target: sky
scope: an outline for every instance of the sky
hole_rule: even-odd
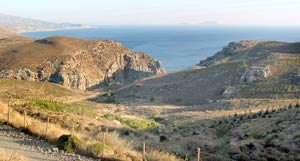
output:
[[[260,26],[300,26],[300,0],[2,0],[0,3],[0,13],[55,22],[61,22],[78,23],[94,25],[155,25],[162,24],[166,25],[173,24],[200,24],[206,22],[212,22],[224,25],[242,25],[247,26],[251,25]]]

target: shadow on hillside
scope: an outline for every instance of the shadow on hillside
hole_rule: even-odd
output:
[[[211,88],[205,84],[201,84],[203,75],[210,74],[211,70],[204,71],[200,68],[194,68],[163,75],[149,77],[141,81],[137,81],[137,82],[120,86],[111,87],[112,91],[109,95],[108,93],[92,98],[88,100],[99,103],[104,103],[119,104],[133,106],[162,106],[166,105],[182,107],[195,105],[199,105],[206,104],[210,102],[213,102],[218,99],[223,91],[222,91],[227,84],[226,83],[220,84],[218,89]],[[226,72],[225,75],[229,75]],[[223,81],[226,82],[231,82],[229,81]],[[117,79],[111,78],[113,80]]]
[[[122,70],[118,70],[111,75],[113,76],[105,78],[103,81],[96,85],[92,86],[86,89],[90,91],[100,89],[98,88],[109,89],[113,89],[111,90],[117,89],[123,86],[142,79],[148,77],[155,75],[155,74],[151,72],[147,72],[134,70],[130,68],[124,67],[126,68]]]

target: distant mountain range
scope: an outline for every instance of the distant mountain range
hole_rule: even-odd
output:
[[[4,14],[0,14],[0,27],[1,27],[13,32],[19,32],[17,33],[25,32],[44,31],[58,30],[69,29],[75,29],[86,28],[90,28],[91,26],[79,24],[61,23],[55,23],[44,21],[34,19],[8,15]]]

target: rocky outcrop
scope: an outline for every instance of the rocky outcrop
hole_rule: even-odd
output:
[[[118,84],[124,82],[130,82],[154,75],[164,73],[164,71],[161,67],[160,63],[157,61],[153,60],[149,61],[145,61],[145,59],[151,59],[150,57],[144,54],[138,54],[134,55],[124,55],[122,59],[118,64],[118,62],[114,62],[107,71],[106,74],[105,79],[105,83],[108,85],[117,83]],[[120,62],[124,63],[123,66]]]
[[[53,37],[29,43],[22,47],[14,49],[15,51],[14,55],[11,54],[12,50],[6,51],[2,51],[0,54],[0,60],[4,66],[0,66],[0,78],[8,78],[35,81],[47,81],[61,84],[67,87],[79,89],[95,88],[101,85],[103,86],[128,83],[150,76],[165,73],[159,62],[151,57],[144,53],[131,51],[117,42],[111,41],[90,41],[78,39],[61,37]],[[28,52],[28,48],[36,48],[37,50],[31,51],[31,53]]]
[[[248,67],[242,76],[241,79],[242,82],[250,82],[260,80],[266,79],[269,75],[270,77],[270,70],[269,66],[264,66],[266,67],[252,67],[249,69]]]
[[[230,86],[228,86],[228,88],[227,86],[223,92],[222,91],[222,96],[226,98],[228,98],[233,97],[236,93],[234,92],[236,92],[234,87]]]
[[[299,54],[300,48],[300,43],[298,42],[292,43],[273,41],[254,41],[246,40],[248,41],[232,42],[228,44],[230,45],[225,46],[221,51],[206,59],[201,61],[196,65],[207,67],[220,64],[223,64],[230,61],[235,61],[235,62],[244,60],[249,59],[255,60],[268,58],[278,54],[279,53],[286,53],[295,55]]]
[[[2,70],[0,73],[0,78],[12,78],[20,80],[24,80],[33,81],[37,79],[37,73],[34,72],[27,68],[18,68],[16,69],[12,69]]]
[[[259,43],[259,41],[241,41],[239,42],[232,42],[228,44],[230,45],[225,46],[222,51],[219,52],[212,56],[207,58],[207,59],[200,61],[199,66],[209,66],[224,63],[226,63],[230,57],[240,54],[242,54],[249,49]]]

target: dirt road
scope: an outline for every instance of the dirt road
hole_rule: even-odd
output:
[[[12,154],[17,156],[21,156],[27,161],[46,161],[44,160],[53,161],[88,161],[93,159],[86,158],[78,155],[68,154],[67,154],[62,151],[58,150],[55,146],[48,143],[35,137],[25,134],[16,129],[6,125],[0,123],[0,149],[4,149],[7,153]]]

